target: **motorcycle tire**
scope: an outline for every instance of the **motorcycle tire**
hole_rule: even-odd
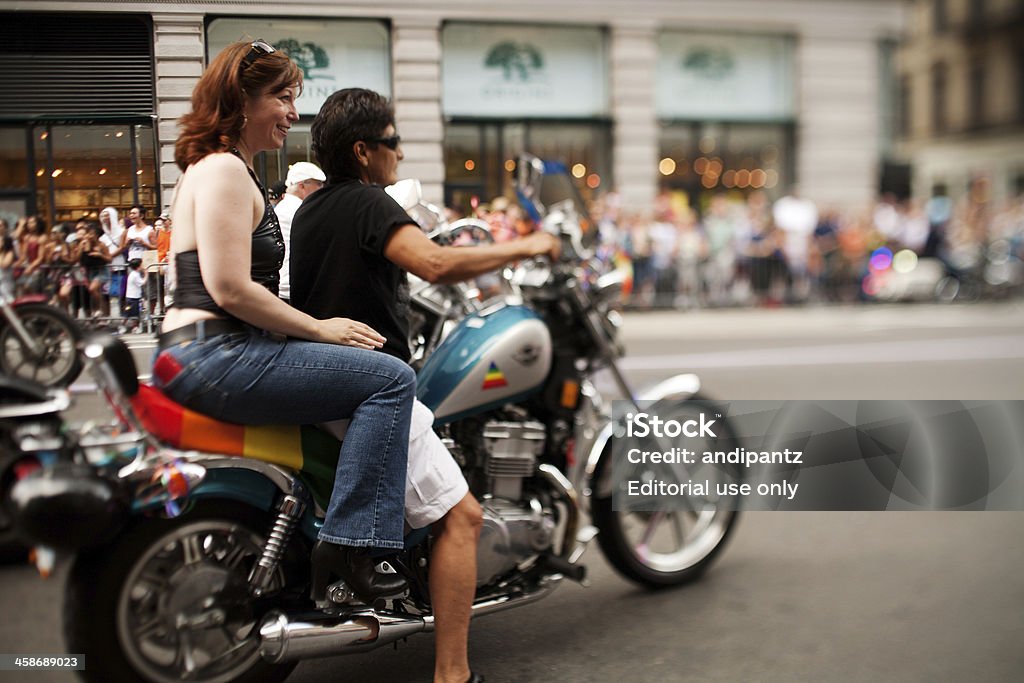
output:
[[[226,501],[202,501],[186,514],[171,519],[140,518],[109,545],[79,553],[68,576],[63,614],[65,640],[69,652],[85,654],[84,679],[95,682],[144,681],[149,683],[212,682],[279,683],[288,677],[298,662],[272,664],[261,659],[258,649],[259,614],[253,614],[253,600],[247,592],[247,576],[273,520],[267,515],[247,505]],[[282,569],[276,580],[280,586],[286,570]]]
[[[6,374],[50,387],[67,387],[80,375],[83,366],[78,347],[82,337],[81,330],[72,318],[62,310],[43,304],[26,304],[16,308],[16,314],[25,328],[43,348],[43,357],[39,359],[30,358],[17,335],[10,325],[4,325],[0,332],[0,368]]]
[[[593,523],[600,530],[597,539],[607,561],[625,578],[652,589],[668,588],[692,582],[703,575],[725,547],[739,520],[739,512],[732,508],[704,509],[694,519],[688,533],[683,522],[684,515],[695,516],[684,511],[649,512],[614,510],[611,486],[600,492],[595,488],[591,511]],[[713,404],[703,397],[695,396],[673,404],[672,419],[679,419],[680,411],[696,416],[699,412],[714,412]],[[611,466],[611,441],[606,446],[594,477],[595,482],[604,482],[605,469]],[[725,419],[718,418],[715,431],[732,441],[734,433]],[[718,466],[729,479],[740,480],[741,472],[737,465]],[[670,553],[663,551],[666,539],[665,525],[676,546]],[[645,528],[638,542],[632,529],[638,523]],[[664,417],[668,412],[660,409],[658,414]]]

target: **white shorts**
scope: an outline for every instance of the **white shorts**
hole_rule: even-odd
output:
[[[413,407],[410,431],[410,440],[406,486],[406,521],[411,529],[423,528],[439,520],[469,492],[468,485],[458,465],[432,428],[434,417],[431,411],[417,399]]]
[[[468,485],[459,467],[432,428],[434,415],[420,400],[415,400],[411,418],[405,502],[406,522],[410,529],[418,529],[426,527],[440,519],[468,493]],[[339,440],[343,440],[350,421],[346,419],[318,425]]]

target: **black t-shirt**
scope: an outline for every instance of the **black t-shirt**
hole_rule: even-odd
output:
[[[406,273],[383,256],[383,249],[393,229],[399,226],[416,222],[380,187],[351,180],[330,184],[306,198],[294,217],[291,230],[290,259],[291,305],[317,318],[344,317],[366,323],[386,338],[384,351],[405,361],[411,357],[408,340],[409,290]]]

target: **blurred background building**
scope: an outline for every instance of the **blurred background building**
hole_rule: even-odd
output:
[[[944,194],[957,201],[973,190],[998,203],[1024,193],[1024,0],[914,0],[908,23],[908,36],[898,55],[899,112],[898,117],[899,156],[913,169],[913,194],[918,197]]]
[[[965,129],[1020,121],[1020,45],[1001,24],[1018,3],[950,1],[939,32],[931,2],[917,2],[910,16],[917,37],[928,24],[927,39],[915,40],[900,57],[901,78],[895,78],[895,48],[908,24],[907,4],[888,0],[641,0],[519,0],[514,3],[396,0],[257,0],[222,2],[89,2],[0,0],[0,212],[9,216],[39,212],[54,222],[95,213],[104,206],[166,206],[178,175],[172,161],[177,119],[188,110],[190,93],[206,62],[231,40],[260,37],[288,51],[305,71],[305,89],[299,104],[302,117],[281,152],[261,158],[259,171],[269,184],[283,177],[289,163],[310,158],[308,125],[328,93],[347,86],[369,86],[394,98],[406,158],[402,175],[421,179],[429,200],[465,206],[470,200],[507,194],[508,166],[521,150],[565,161],[591,198],[616,189],[623,208],[648,209],[663,190],[675,190],[697,203],[702,193],[763,191],[775,199],[798,183],[802,194],[836,207],[865,206],[874,200],[889,169],[909,160],[926,169],[918,184],[963,182],[948,169],[957,164],[967,178]],[[898,84],[914,104],[901,121],[907,134],[901,157],[893,145]],[[983,70],[984,97],[974,98],[968,84]],[[947,102],[940,115],[926,110],[940,99]],[[991,46],[982,36],[999,25]]]

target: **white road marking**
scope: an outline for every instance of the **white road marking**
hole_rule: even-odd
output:
[[[861,364],[991,360],[1024,358],[1024,337],[1016,335],[940,340],[915,340],[823,345],[666,355],[627,357],[619,362],[622,370],[670,370],[681,369],[824,365],[844,365]]]

